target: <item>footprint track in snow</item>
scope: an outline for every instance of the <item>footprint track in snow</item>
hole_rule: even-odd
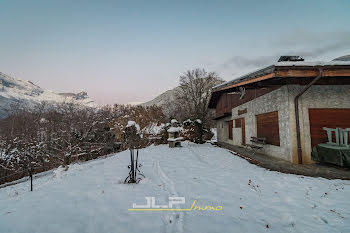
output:
[[[200,155],[192,149],[191,149],[189,145],[187,148],[198,160],[199,161],[202,163],[207,164],[209,164],[207,161],[203,160],[203,157],[204,156]]]
[[[165,225],[164,224],[165,230],[165,232],[169,233],[178,232],[183,232],[184,228],[184,223],[183,225],[184,217],[184,213],[180,211],[162,211],[163,215],[162,218]],[[178,194],[176,191],[174,182],[165,174],[160,165],[160,161],[155,161],[155,170],[162,184],[163,188],[168,194],[168,196],[178,196]],[[175,204],[175,208],[180,208],[182,207],[177,204]]]

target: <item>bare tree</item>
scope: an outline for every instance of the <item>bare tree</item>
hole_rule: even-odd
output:
[[[186,111],[185,113],[190,117],[200,119],[204,123],[206,122],[208,113],[207,107],[208,105],[211,93],[212,87],[219,84],[224,81],[220,78],[219,78],[217,74],[213,72],[207,72],[203,69],[198,68],[193,70],[189,70],[183,74],[180,78],[180,89],[175,93],[176,101],[182,104]]]
[[[211,93],[212,87],[219,84],[224,81],[220,78],[219,78],[217,74],[213,72],[207,72],[203,69],[198,68],[193,70],[188,70],[184,75],[180,76],[180,89],[175,94],[175,99],[185,111],[185,116],[191,118],[200,119],[204,125],[208,122],[208,110],[207,108],[209,101]]]
[[[211,119],[212,115],[208,107],[212,89],[212,87],[222,83],[223,81],[216,73],[212,72],[207,72],[203,69],[196,68],[198,69],[189,70],[180,76],[180,85],[179,89],[175,93],[175,99],[172,108],[174,117],[181,120],[191,119],[195,120],[199,119],[199,124],[196,125],[199,136],[199,142],[202,142],[203,131],[203,127],[210,127],[212,121]]]
[[[46,103],[42,103],[32,108],[27,108],[18,104],[14,105],[11,111],[11,115],[5,119],[0,120],[0,178],[2,173],[15,172],[23,169],[31,173],[33,168],[40,172],[44,166],[49,167],[58,166],[58,164],[67,165],[70,163],[73,156],[79,158],[89,159],[117,151],[116,140],[109,126],[109,122],[113,117],[113,111],[107,107],[99,109],[89,108],[71,103],[50,104]]]
[[[44,102],[34,106],[29,106],[18,101],[14,103],[8,112],[9,116],[7,118],[0,120],[0,184],[10,180],[1,178],[11,175],[11,179],[19,179],[26,174],[18,174],[24,171],[31,174],[43,171],[42,169],[56,167],[60,165],[67,165],[76,160],[85,160],[92,159],[127,148],[132,140],[125,134],[129,132],[125,128],[129,119],[134,120],[141,128],[137,135],[137,141],[131,146],[134,148],[141,148],[146,146],[152,141],[145,139],[153,135],[152,127],[157,128],[161,127],[165,121],[165,117],[160,107],[153,106],[149,107],[116,105],[114,106],[106,106],[98,108],[90,108],[72,103],[52,103]]]

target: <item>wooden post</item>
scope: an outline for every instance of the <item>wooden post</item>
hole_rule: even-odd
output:
[[[32,189],[29,191],[33,191],[33,169],[31,168],[30,167],[29,172],[31,182],[30,187],[31,185],[30,189]]]

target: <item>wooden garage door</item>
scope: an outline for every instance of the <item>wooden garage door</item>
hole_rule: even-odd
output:
[[[310,132],[311,138],[311,143],[312,147],[320,143],[323,143],[328,141],[327,135],[326,131],[322,129],[323,127],[334,128],[350,128],[350,109],[309,109]]]

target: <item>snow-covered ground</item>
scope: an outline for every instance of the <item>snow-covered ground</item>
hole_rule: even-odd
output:
[[[350,228],[350,181],[330,180],[278,173],[255,166],[223,149],[206,144],[200,145],[184,142],[182,148],[168,148],[167,145],[152,146],[140,151],[141,170],[146,177],[140,184],[122,184],[128,172],[126,167],[129,163],[129,153],[126,151],[107,158],[69,166],[68,172],[58,168],[51,174],[34,180],[34,191],[29,193],[29,182],[19,184],[0,189],[0,232],[9,233],[34,233],[69,232],[85,233],[130,232],[297,232],[348,232]],[[157,204],[167,204],[170,196],[186,197],[185,205],[176,204],[176,208],[189,208],[196,198],[196,205],[223,206],[221,211],[208,210],[204,211],[128,211],[134,204],[146,204],[145,197],[155,197]]]

